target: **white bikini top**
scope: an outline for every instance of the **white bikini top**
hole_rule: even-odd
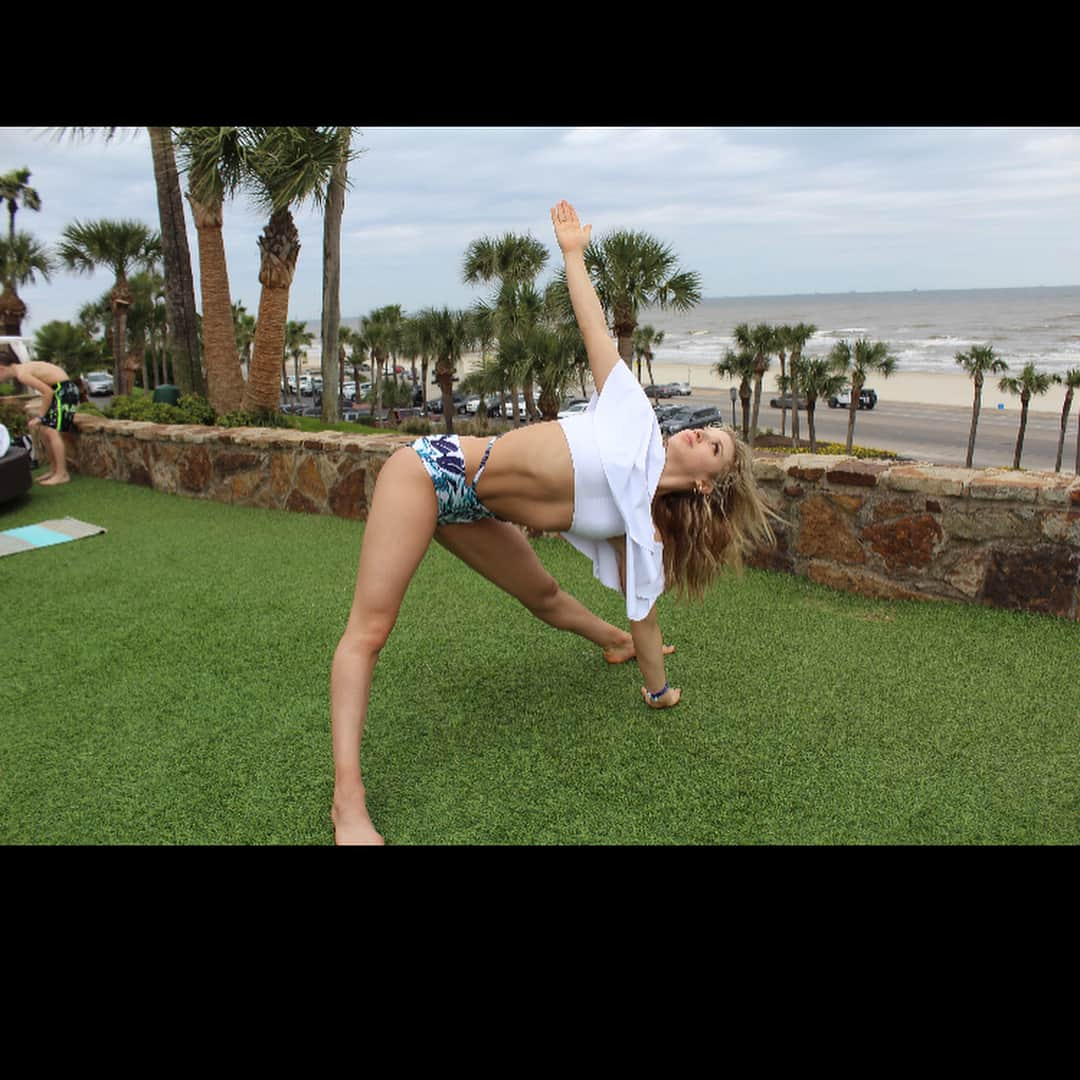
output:
[[[662,549],[651,515],[651,505],[665,462],[665,449],[653,408],[627,364],[620,362],[611,371],[600,394],[594,393],[585,412],[559,421],[570,449],[574,471],[574,515],[570,530],[562,534],[568,542],[593,560],[594,576],[606,586],[621,592],[617,555],[607,537],[626,536],[626,597],[628,618],[635,621],[645,619],[664,587]]]

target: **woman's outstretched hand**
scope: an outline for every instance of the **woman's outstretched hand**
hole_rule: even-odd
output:
[[[563,199],[551,210],[551,214],[557,241],[564,254],[582,251],[589,245],[592,225],[581,226],[575,208]]]
[[[678,704],[681,698],[681,688],[670,688],[658,699],[654,701],[646,687],[642,687],[641,691],[643,699],[648,706],[655,709],[668,708],[673,707]]]

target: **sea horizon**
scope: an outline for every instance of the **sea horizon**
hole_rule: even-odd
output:
[[[714,366],[735,345],[733,332],[738,323],[780,325],[809,324],[816,328],[803,353],[808,356],[824,356],[839,342],[864,338],[885,343],[897,362],[897,371],[932,373],[956,371],[956,355],[976,345],[990,345],[1015,373],[1028,362],[1057,375],[1080,365],[1080,285],[1041,285],[970,289],[896,290],[866,292],[810,293],[704,298],[687,311],[650,307],[639,310],[638,326],[650,326],[665,336],[653,349],[654,360],[693,367]],[[358,328],[362,315],[342,318],[342,324]],[[307,322],[318,338],[321,321]],[[317,356],[321,348],[316,341],[310,351]]]

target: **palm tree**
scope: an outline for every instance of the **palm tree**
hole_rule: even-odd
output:
[[[802,349],[811,335],[817,330],[813,324],[800,323],[794,326],[784,324],[776,328],[774,334],[774,343],[778,356],[780,367],[780,375],[778,383],[782,388],[793,388],[791,392],[793,404],[793,429],[792,433],[793,447],[798,447],[798,381],[794,366],[801,355]],[[781,436],[786,435],[786,425],[787,411],[786,406],[781,411]],[[792,365],[793,379],[789,380],[786,365],[788,357]]]
[[[132,294],[132,304],[127,314],[128,350],[134,365],[136,361],[142,372],[142,384],[145,389],[150,389],[152,385],[147,365],[146,355],[148,347],[152,345],[157,323],[164,319],[164,305],[158,302],[164,300],[164,278],[156,272],[144,272],[132,276],[130,283]]]
[[[1001,391],[1021,396],[1021,414],[1013,465],[1013,469],[1019,470],[1030,401],[1033,396],[1040,396],[1048,392],[1051,386],[1062,381],[1061,375],[1038,371],[1033,363],[1027,363],[1018,377],[1009,376],[1001,379],[998,385]]]
[[[779,339],[775,328],[763,323],[758,324],[751,329],[746,322],[736,326],[733,331],[733,338],[740,353],[749,353],[753,355],[754,365],[753,373],[754,389],[753,414],[750,423],[748,439],[752,448],[757,431],[762,393],[762,384],[764,373],[768,370],[770,354],[777,349]]]
[[[669,246],[645,233],[621,230],[591,242],[584,252],[585,263],[603,308],[613,328],[619,353],[628,367],[632,367],[633,346],[632,341],[640,309],[652,306],[679,311],[688,311],[701,300],[701,278],[697,272],[677,270],[677,257]],[[562,307],[571,310],[564,270],[559,270],[555,280]]]
[[[463,279],[466,284],[495,283],[524,284],[533,282],[548,261],[548,252],[544,245],[529,235],[507,233],[496,239],[484,237],[472,242],[466,250],[463,263]]]
[[[300,359],[305,347],[310,345],[314,339],[314,335],[306,330],[306,324],[301,321],[287,321],[285,347],[283,352],[281,385],[287,389],[288,384],[285,366],[285,357],[292,356],[294,363],[294,370],[297,387],[299,393],[300,375]],[[322,392],[326,392],[325,377]]]
[[[21,336],[21,323],[26,313],[26,306],[17,295],[17,285],[25,282],[17,270],[16,255],[17,244],[15,220],[18,207],[40,211],[41,203],[39,193],[28,185],[31,173],[26,167],[0,175],[0,205],[7,201],[9,217],[9,229],[4,255],[1,262],[3,291],[0,295],[0,320],[5,335]],[[44,256],[44,249],[38,249],[42,253],[37,257],[35,268],[48,281],[48,273],[40,261]],[[22,270],[29,266],[26,260],[30,252],[24,251],[22,255]],[[23,245],[35,244],[28,235],[24,234]]]
[[[756,358],[753,352],[746,350],[738,352],[728,350],[724,358],[716,364],[714,369],[718,375],[740,379],[739,396],[741,402],[743,421],[743,439],[749,441],[751,401],[752,394],[751,382],[755,375],[756,365]]]
[[[442,393],[443,411],[446,434],[453,434],[453,376],[457,366],[465,352],[475,346],[475,321],[467,311],[452,311],[445,307],[441,309],[424,309],[417,318],[428,324],[425,333],[430,334],[430,339],[436,361],[436,373]]]
[[[256,318],[247,312],[243,304],[235,301],[232,305],[232,314],[234,333],[243,376],[245,376],[249,368],[256,326]]]
[[[1075,390],[1080,386],[1080,368],[1074,368],[1066,371],[1061,379],[1066,388],[1063,406],[1059,439],[1055,465],[1055,472],[1060,471],[1067,428],[1068,419],[1072,404]],[[1075,471],[1080,475],[1080,418],[1078,419],[1077,459]]]
[[[386,365],[396,351],[403,328],[405,316],[400,305],[387,305],[373,311],[361,319],[360,334],[364,347],[370,352],[374,385],[373,389],[374,410],[379,413],[382,409],[383,393],[383,378]]]
[[[25,167],[0,176],[0,204],[7,201],[9,216],[9,242],[13,242],[15,235],[15,217],[19,205],[26,209],[41,211],[41,202],[39,194],[28,183],[32,173]]]
[[[661,344],[664,338],[664,332],[655,330],[650,324],[634,330],[633,341],[634,354],[638,362],[637,380],[641,381],[641,362],[644,358],[646,363],[650,385],[655,385],[652,369],[652,363],[654,356],[653,349]]]
[[[815,422],[816,404],[818,400],[827,399],[840,391],[846,382],[846,375],[837,371],[828,359],[817,357],[802,358],[801,353],[798,358],[792,357],[790,382],[794,401],[795,386],[798,385],[800,393],[805,397],[809,440],[811,453],[817,453]]]
[[[252,129],[255,147],[247,159],[243,185],[252,195],[258,208],[269,213],[269,219],[258,242],[262,254],[259,278],[261,290],[251,368],[241,407],[250,412],[272,412],[278,408],[280,357],[284,351],[289,295],[301,244],[290,207],[310,200],[321,206],[326,199],[334,172],[343,158],[341,129],[334,127],[277,127]]]
[[[539,411],[543,420],[555,420],[565,393],[576,373],[577,340],[573,329],[537,325],[527,339],[527,347],[532,359],[532,367],[536,375],[540,390]]]
[[[4,335],[21,336],[21,323],[27,312],[26,305],[17,294],[17,286],[36,283],[38,274],[47,283],[56,268],[55,261],[48,250],[27,233],[19,232],[12,238],[0,238],[0,264],[3,268],[4,282],[3,292],[0,298],[0,330]]]
[[[548,253],[544,245],[529,235],[507,233],[496,239],[485,237],[472,242],[466,250],[463,263],[463,280],[466,284],[495,283],[496,291],[487,304],[479,303],[473,309],[479,321],[475,329],[482,334],[491,334],[515,356],[514,361],[503,366],[518,372],[523,383],[526,408],[531,418],[536,415],[532,392],[533,367],[523,343],[543,316],[543,299],[535,288],[535,279],[547,263]],[[515,425],[521,422],[515,403],[514,410]],[[518,338],[517,346],[510,343],[510,336]]]
[[[342,329],[340,325],[340,276],[341,270],[340,237],[348,178],[348,167],[352,129],[344,126],[338,130],[340,155],[332,170],[325,204],[323,246],[324,266],[322,300],[321,345],[321,363],[323,382],[322,417],[324,421],[337,420],[340,415],[340,390],[343,385],[343,350],[339,350],[338,339]]]
[[[73,375],[96,366],[100,362],[101,354],[100,343],[93,341],[81,326],[62,321],[51,321],[34,332],[34,355],[36,359],[56,364]]]
[[[897,359],[888,353],[888,344],[881,342],[871,343],[867,338],[856,340],[854,348],[845,340],[839,341],[830,354],[834,369],[847,375],[851,384],[851,392],[846,443],[846,453],[851,454],[856,413],[859,407],[861,392],[870,374],[875,372],[887,379],[896,368]]]
[[[216,413],[223,414],[240,409],[245,387],[238,351],[224,244],[222,234],[224,202],[238,191],[243,180],[248,160],[255,150],[255,137],[250,130],[234,127],[189,127],[179,130],[178,141],[180,160],[188,181],[187,197],[196,226],[200,259],[200,287],[202,302],[202,330],[205,349],[207,396]]]
[[[201,346],[183,204],[175,158],[172,128],[146,128],[150,139],[161,230],[161,241],[166,287],[166,321],[174,378],[183,391],[206,393],[201,364]],[[53,129],[59,139],[68,131],[76,139],[101,131],[108,143],[121,128],[113,126],[100,129],[78,127]]]
[[[955,361],[974,382],[974,394],[972,418],[965,461],[965,468],[973,468],[973,455],[977,428],[981,407],[981,398],[986,374],[1001,374],[1008,369],[1007,363],[995,355],[992,346],[972,346],[968,353],[958,352],[955,356]]]
[[[99,266],[112,270],[115,280],[110,294],[114,385],[121,394],[126,383],[123,377],[127,335],[126,329],[127,313],[133,298],[127,275],[136,265],[151,269],[160,256],[160,236],[141,223],[128,220],[117,221],[99,220],[83,224],[77,221],[64,229],[58,249],[59,256],[67,268],[77,273],[92,274]]]
[[[428,375],[429,365],[435,354],[434,323],[428,313],[422,312],[405,320],[403,328],[403,335],[407,335],[411,343],[409,347],[416,350],[421,362],[420,384],[422,395],[421,407],[426,415],[428,406]]]
[[[798,403],[802,392],[799,382],[799,366],[802,356],[802,351],[808,341],[818,329],[814,324],[800,323],[793,326],[784,328],[786,340],[790,353],[791,375],[791,393],[793,404],[792,429],[792,447],[797,450],[799,443],[799,410]]]
[[[148,127],[158,204],[162,255],[164,266],[166,322],[170,335],[174,377],[182,390],[206,395],[208,389],[201,362],[202,350],[195,301],[191,262],[172,132],[169,127]],[[203,338],[205,342],[205,309],[203,315]]]

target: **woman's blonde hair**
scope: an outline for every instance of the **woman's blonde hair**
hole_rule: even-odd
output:
[[[697,491],[675,492],[654,497],[651,514],[663,542],[663,559],[666,588],[676,593],[680,599],[701,599],[707,589],[726,567],[740,573],[745,556],[756,548],[776,544],[770,520],[779,518],[765,503],[754,479],[752,451],[733,429],[724,427],[734,440],[735,462],[723,479],[716,482],[711,493],[704,494]]]

